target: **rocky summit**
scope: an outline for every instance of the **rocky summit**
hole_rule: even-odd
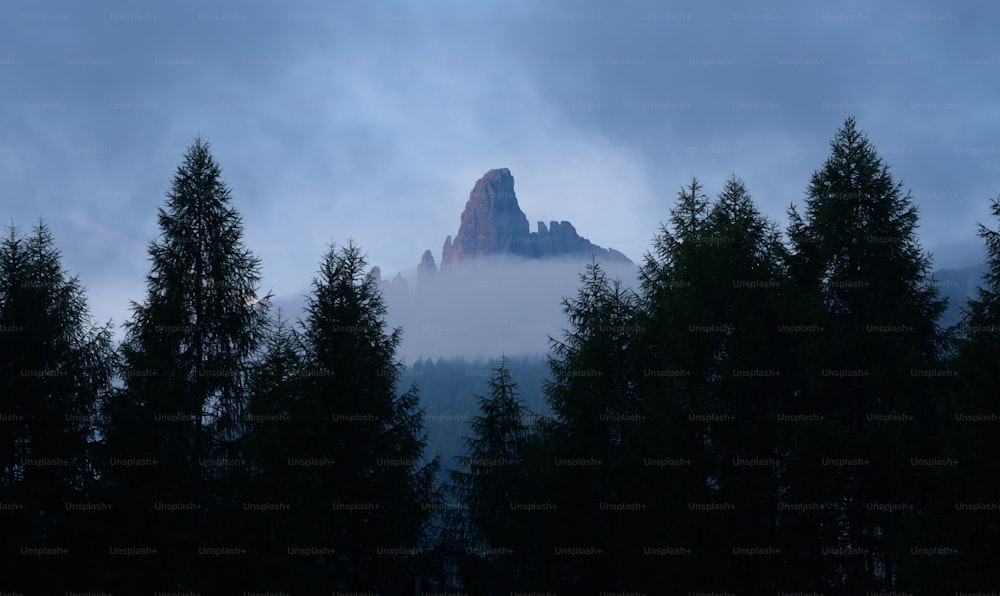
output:
[[[417,275],[418,285],[426,283],[433,279],[437,271],[437,268],[432,254],[430,250],[426,250],[423,254],[420,262],[417,268]]]
[[[531,233],[527,217],[519,206],[514,190],[514,179],[508,168],[492,169],[476,182],[462,213],[458,233],[445,239],[441,262],[441,268],[464,261],[476,261],[485,256],[515,256],[532,259],[555,258],[578,258],[586,260],[593,256],[604,262],[632,263],[625,255],[613,249],[605,249],[580,236],[569,221],[551,221],[548,226],[538,221],[536,231]],[[426,268],[429,254],[425,253],[421,265]],[[433,259],[429,261],[433,268]]]

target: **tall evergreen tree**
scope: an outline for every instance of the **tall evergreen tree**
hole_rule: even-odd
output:
[[[988,267],[974,296],[966,304],[956,331],[958,335],[953,364],[957,373],[953,399],[955,420],[951,442],[958,465],[941,479],[952,491],[950,501],[944,504],[953,511],[946,525],[959,553],[952,568],[955,588],[981,590],[1000,582],[1000,572],[995,563],[1000,555],[1000,509],[995,498],[1000,492],[1000,468],[995,457],[1000,443],[995,424],[1000,420],[1000,403],[997,399],[997,382],[1000,369],[1000,230],[980,224],[978,234],[985,243]],[[996,222],[1000,222],[1000,196],[990,201],[990,210]]]
[[[296,492],[308,488],[294,485],[294,468],[288,464],[289,452],[288,441],[296,432],[293,418],[301,392],[300,384],[304,367],[300,338],[290,326],[280,308],[265,339],[261,357],[251,369],[248,379],[249,401],[245,417],[246,431],[241,437],[240,448],[246,459],[246,475],[240,491],[243,496],[243,505],[238,523],[245,533],[248,553],[243,580],[247,588],[280,592],[289,589],[288,578],[308,575],[308,569],[299,558],[290,560],[284,565],[275,564],[286,557],[287,542],[285,531],[297,514],[291,507],[290,500]]]
[[[775,503],[783,460],[778,445],[778,415],[788,393],[787,334],[780,332],[787,301],[784,267],[785,251],[775,224],[759,213],[742,181],[731,176],[708,213],[700,262],[688,265],[699,266],[707,273],[698,289],[701,314],[691,320],[730,327],[722,333],[709,333],[717,341],[711,346],[715,371],[698,371],[697,379],[712,375],[707,384],[712,411],[723,416],[722,421],[709,427],[710,467],[721,500],[734,505],[739,513],[730,520],[717,548],[733,561],[724,588],[741,591],[776,591],[783,563],[776,537]],[[675,339],[679,347],[688,344],[679,338],[703,332],[695,328]]]
[[[173,179],[165,207],[159,209],[160,236],[148,247],[151,264],[144,303],[132,305],[132,319],[125,324],[126,337],[122,343],[124,391],[108,408],[107,447],[113,461],[110,478],[121,525],[114,546],[125,543],[156,550],[156,556],[122,557],[117,585],[124,589],[137,586],[167,590],[210,586],[226,576],[228,557],[200,556],[200,549],[228,546],[230,528],[212,526],[219,511],[235,505],[217,500],[230,470],[239,469],[242,460],[233,447],[241,431],[240,421],[246,406],[245,375],[265,328],[268,296],[259,297],[260,261],[243,244],[242,223],[207,142],[198,136],[186,151]]]
[[[449,471],[452,484],[449,488],[459,507],[452,510],[451,525],[457,545],[457,554],[463,589],[480,594],[504,594],[533,588],[532,558],[533,550],[530,538],[533,528],[532,520],[538,510],[537,504],[528,500],[529,479],[525,461],[531,438],[530,429],[526,423],[528,412],[520,400],[518,387],[502,359],[489,380],[489,396],[477,396],[480,414],[472,419],[470,427],[473,435],[465,439],[469,455],[458,457],[461,469]]]
[[[729,419],[710,398],[709,386],[721,376],[720,363],[716,361],[716,345],[731,327],[703,308],[715,290],[710,270],[703,266],[709,248],[727,240],[711,237],[708,218],[710,201],[699,182],[695,179],[679,192],[676,204],[653,240],[652,251],[645,255],[640,271],[639,343],[634,355],[638,392],[647,413],[642,444],[644,455],[642,473],[649,499],[661,504],[663,512],[651,526],[646,544],[670,555],[649,557],[659,568],[648,574],[651,590],[695,590],[716,584],[718,555],[714,539],[736,513],[718,495],[718,483],[711,455],[711,430]]]
[[[662,490],[660,498],[672,503],[668,525],[676,545],[691,555],[674,558],[675,577],[692,589],[709,585],[739,591],[772,590],[782,563],[778,554],[745,556],[741,553],[776,547],[774,505],[780,460],[776,443],[776,415],[783,389],[784,340],[777,331],[784,300],[783,248],[774,225],[758,212],[742,181],[732,176],[714,203],[710,203],[696,180],[680,193],[677,206],[670,211],[669,226],[662,226],[641,269],[642,290],[640,320],[642,349],[636,351],[639,393],[650,414],[646,444],[649,462],[673,462],[673,465],[646,466],[649,486],[671,484],[677,492]],[[718,577],[713,570],[727,564],[726,577]]]
[[[790,208],[791,276],[810,301],[820,333],[804,334],[796,347],[802,376],[798,378],[801,408],[823,418],[823,424],[796,436],[790,447],[790,478],[795,478],[791,500],[823,504],[827,508],[807,514],[790,513],[790,520],[804,524],[795,532],[798,537],[818,536],[821,543],[802,550],[795,568],[803,571],[797,585],[876,591],[900,587],[899,570],[907,564],[913,544],[905,529],[916,517],[932,471],[916,463],[942,454],[935,430],[939,425],[941,405],[928,379],[941,372],[944,338],[935,325],[944,307],[929,279],[930,259],[919,247],[915,234],[918,219],[916,207],[852,117],[847,119],[832,141],[830,158],[811,178],[804,216]]]
[[[109,324],[98,328],[91,321],[82,284],[63,270],[60,256],[48,227],[41,221],[27,238],[12,226],[0,247],[0,424],[0,501],[5,509],[1,559],[5,561],[5,586],[22,592],[75,590],[97,582],[92,527],[97,527],[105,505],[95,498],[97,475],[93,453],[98,405],[110,391],[115,358]]]
[[[324,257],[306,305],[306,319],[295,343],[301,346],[299,368],[290,387],[292,398],[287,400],[289,423],[275,426],[273,443],[284,452],[288,479],[288,491],[280,497],[295,515],[277,537],[287,555],[275,565],[301,570],[289,578],[291,591],[346,590],[399,593],[412,589],[430,546],[427,535],[428,505],[437,502],[436,480],[438,460],[424,460],[425,440],[416,387],[396,396],[394,388],[403,365],[395,359],[401,330],[386,330],[386,308],[375,278],[364,273],[366,263],[357,246],[351,244],[337,251],[333,246]]]
[[[637,423],[644,417],[636,396],[629,352],[636,337],[634,293],[617,280],[609,280],[599,263],[588,264],[576,297],[562,302],[569,325],[562,340],[551,339],[550,367],[553,380],[545,384],[546,399],[552,409],[552,421],[541,426],[535,462],[531,464],[531,473],[540,480],[539,489],[553,505],[552,513],[539,520],[543,546],[538,583],[542,588],[558,591],[583,589],[614,590],[634,586],[641,553],[639,538],[658,505],[643,501],[639,475],[643,453],[639,448]]]

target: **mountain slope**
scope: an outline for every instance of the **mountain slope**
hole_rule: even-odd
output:
[[[573,258],[586,261],[593,256],[602,261],[622,263],[632,263],[625,255],[613,249],[605,249],[580,236],[569,221],[551,221],[548,226],[542,222],[537,222],[537,231],[531,233],[527,217],[520,208],[514,190],[514,180],[508,168],[491,169],[475,183],[461,216],[459,229],[456,235],[447,237],[443,246],[441,264],[442,268],[464,261],[478,262],[483,257],[503,255],[534,259],[557,258]]]

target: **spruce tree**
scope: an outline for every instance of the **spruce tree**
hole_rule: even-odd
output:
[[[350,244],[338,250],[333,246],[325,255],[307,301],[306,316],[297,344],[301,345],[301,368],[293,385],[289,424],[277,426],[277,441],[287,455],[290,494],[286,497],[295,517],[284,535],[286,548],[308,548],[292,551],[274,564],[307,569],[295,580],[299,590],[331,589],[397,593],[412,589],[429,545],[427,530],[429,503],[436,503],[437,459],[425,461],[422,417],[415,386],[398,396],[394,391],[402,366],[395,358],[402,330],[387,330],[385,304],[375,278],[365,274],[366,262],[357,246]]]
[[[780,554],[741,556],[746,548],[776,548],[774,504],[780,467],[776,439],[776,414],[783,391],[784,342],[778,331],[784,300],[783,248],[774,225],[759,213],[742,181],[731,176],[714,203],[710,203],[697,180],[680,192],[677,205],[670,212],[669,225],[662,225],[641,268],[640,348],[635,354],[639,393],[649,416],[645,446],[650,464],[668,462],[672,465],[644,466],[648,486],[672,486],[658,491],[657,499],[670,504],[670,515],[663,521],[677,551],[686,554],[667,559],[680,586],[748,591],[773,589],[782,563]],[[665,589],[667,578],[658,575],[654,589]],[[721,578],[714,572],[723,564],[729,571]]]
[[[721,556],[732,557],[729,574],[720,587],[737,591],[776,591],[783,557],[776,538],[776,496],[783,462],[777,440],[780,425],[777,416],[787,395],[787,335],[779,331],[786,305],[785,252],[776,226],[758,211],[742,181],[731,176],[707,215],[704,246],[698,262],[689,265],[704,269],[703,286],[696,289],[701,298],[700,320],[709,324],[730,326],[724,333],[709,333],[717,341],[711,347],[716,367],[707,386],[712,411],[725,417],[709,428],[711,467],[720,500],[733,504],[737,510],[715,547]],[[675,338],[682,350],[693,333],[705,333],[698,330]]]
[[[115,357],[111,342],[110,324],[96,327],[91,321],[82,284],[63,270],[59,251],[47,226],[40,221],[30,236],[22,237],[13,225],[0,246],[0,408],[0,502],[5,504],[1,560],[7,561],[4,585],[21,592],[75,590],[99,580],[94,568],[100,561],[92,529],[99,526],[107,505],[98,498],[96,487],[99,472],[93,452],[99,404],[110,392]]]
[[[259,296],[260,262],[243,243],[242,221],[207,142],[198,136],[187,149],[173,179],[165,206],[157,211],[160,234],[149,246],[150,265],[144,302],[132,304],[132,319],[125,324],[126,337],[122,343],[124,390],[108,408],[107,449],[113,461],[111,480],[121,525],[112,547],[124,543],[156,549],[157,556],[121,557],[119,588],[191,589],[199,585],[206,589],[236,571],[226,569],[234,557],[200,556],[200,548],[239,548],[229,542],[231,528],[214,526],[222,511],[236,506],[222,497],[231,470],[240,469],[242,460],[234,448],[242,430],[240,421],[246,407],[245,376],[265,328],[269,296]]]
[[[290,560],[286,566],[275,563],[285,559],[289,542],[286,530],[297,514],[290,502],[296,492],[304,487],[294,486],[294,468],[288,465],[289,452],[288,439],[295,434],[293,415],[301,395],[301,374],[304,369],[300,338],[282,311],[278,309],[263,343],[262,353],[248,375],[248,404],[244,419],[245,431],[240,439],[240,450],[246,461],[245,475],[240,490],[243,500],[237,523],[243,530],[248,551],[243,579],[245,587],[261,590],[280,591],[290,589],[287,578],[305,575],[307,571],[301,560]]]
[[[470,426],[473,436],[464,438],[468,455],[457,457],[461,469],[448,471],[451,479],[450,491],[458,506],[451,518],[451,528],[455,540],[463,589],[480,594],[505,594],[532,588],[531,557],[532,547],[530,537],[537,504],[527,501],[529,480],[525,460],[531,437],[529,427],[524,423],[529,414],[520,399],[518,388],[502,358],[489,380],[489,396],[477,396],[480,414],[472,419]]]
[[[601,265],[591,262],[580,277],[581,283],[577,296],[563,301],[563,310],[570,324],[561,341],[550,337],[551,353],[549,363],[552,379],[544,385],[545,397],[552,410],[552,421],[541,425],[539,443],[530,472],[540,481],[539,490],[555,508],[539,524],[543,545],[539,580],[541,588],[558,591],[583,589],[614,590],[635,586],[636,566],[641,564],[641,535],[649,526],[649,518],[657,515],[658,504],[645,502],[639,471],[643,455],[638,438],[642,433],[637,424],[645,418],[637,399],[630,354],[636,337],[634,293],[617,280],[609,280]]]
[[[988,267],[975,294],[964,307],[956,330],[957,340],[953,363],[957,375],[953,395],[955,423],[951,433],[952,452],[959,464],[940,480],[951,490],[946,506],[952,511],[946,525],[959,553],[951,569],[953,585],[963,589],[978,590],[1000,582],[1000,571],[995,564],[1000,552],[1000,517],[996,497],[1000,490],[1000,467],[995,456],[999,445],[996,424],[1000,419],[1000,404],[997,399],[997,381],[1000,368],[1000,229],[979,225],[978,234],[985,244]],[[990,211],[996,222],[1000,222],[1000,196],[990,201]]]
[[[930,259],[919,247],[915,234],[918,218],[916,206],[852,117],[847,119],[832,141],[830,158],[811,178],[804,216],[790,208],[790,274],[806,300],[803,312],[815,313],[811,323],[824,329],[819,333],[803,334],[795,346],[801,375],[795,380],[802,410],[823,418],[823,423],[794,435],[789,445],[790,500],[824,504],[818,512],[789,512],[786,521],[797,526],[790,544],[800,544],[794,568],[802,571],[796,585],[829,589],[845,586],[858,591],[895,589],[901,586],[900,569],[909,565],[910,549],[926,537],[906,536],[921,511],[936,502],[923,503],[934,470],[915,462],[942,455],[937,433],[942,409],[932,378],[943,370],[944,337],[936,325],[944,306],[930,280]]]
[[[704,312],[704,300],[711,300],[711,273],[703,265],[708,248],[724,239],[710,237],[708,217],[710,201],[696,178],[689,185],[679,191],[676,205],[669,212],[668,223],[662,224],[640,268],[640,292],[637,324],[641,334],[634,352],[637,390],[647,415],[642,428],[643,467],[641,476],[647,488],[647,498],[660,504],[661,514],[650,527],[645,544],[652,548],[671,549],[672,556],[650,558],[659,568],[646,573],[651,590],[694,590],[715,584],[718,559],[713,539],[735,513],[719,498],[715,467],[712,463],[710,431],[727,420],[710,398],[709,385],[719,377],[721,370],[715,360],[715,346],[729,328],[713,314]]]

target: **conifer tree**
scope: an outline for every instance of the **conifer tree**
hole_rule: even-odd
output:
[[[357,246],[350,244],[338,250],[333,246],[325,255],[307,301],[306,318],[297,342],[301,347],[301,367],[292,385],[288,425],[277,425],[275,441],[287,455],[289,490],[287,498],[295,519],[284,532],[285,548],[307,546],[315,550],[290,551],[274,564],[303,570],[301,576],[294,576],[298,590],[330,589],[398,593],[412,589],[426,549],[430,551],[427,504],[436,502],[437,459],[425,461],[422,417],[415,385],[400,396],[394,390],[402,365],[395,358],[402,330],[387,330],[385,319],[386,308],[376,280],[365,274],[366,262]]]
[[[830,158],[811,178],[804,216],[790,208],[790,275],[807,300],[803,312],[815,313],[812,323],[824,329],[819,333],[803,334],[795,347],[799,357],[798,397],[802,410],[823,418],[822,424],[793,435],[789,445],[789,481],[793,486],[791,500],[825,504],[824,509],[803,514],[790,512],[787,521],[797,527],[787,535],[800,547],[793,569],[802,570],[796,585],[878,591],[900,587],[899,569],[908,564],[914,537],[906,534],[922,509],[933,470],[911,463],[942,455],[937,429],[941,421],[942,401],[935,395],[933,377],[943,372],[944,337],[936,325],[944,306],[929,278],[930,259],[919,247],[915,234],[918,217],[915,205],[852,117],[847,119],[832,141]]]
[[[700,290],[703,320],[730,326],[726,333],[715,335],[717,342],[712,347],[718,374],[709,384],[709,400],[725,418],[710,429],[711,454],[719,499],[733,504],[739,512],[729,523],[716,548],[733,556],[725,588],[740,591],[774,591],[783,559],[776,538],[776,496],[783,463],[777,440],[779,425],[777,416],[788,395],[787,335],[779,330],[786,307],[785,253],[776,225],[759,213],[741,179],[730,177],[706,218],[706,240],[699,265],[708,273]],[[677,340],[681,347],[688,342]]]
[[[461,469],[448,471],[451,481],[450,491],[459,506],[451,517],[451,528],[457,544],[457,554],[463,589],[482,594],[503,594],[532,588],[531,534],[534,504],[527,501],[529,479],[525,460],[531,437],[529,428],[525,423],[527,411],[519,398],[518,386],[502,358],[489,380],[489,396],[477,396],[480,414],[472,419],[470,426],[473,436],[464,438],[469,454],[458,458]]]
[[[644,502],[639,471],[643,455],[638,438],[641,432],[636,423],[644,418],[636,394],[630,355],[636,336],[634,294],[618,280],[609,280],[601,265],[591,262],[580,277],[581,283],[577,296],[562,302],[569,325],[562,340],[550,339],[551,351],[549,362],[552,378],[543,388],[552,412],[552,421],[541,426],[540,446],[533,449],[531,472],[540,482],[538,490],[554,508],[540,523],[543,543],[539,581],[542,588],[558,591],[587,588],[613,590],[634,585],[641,546],[640,536],[658,505]],[[635,505],[635,509],[624,510],[621,504]],[[581,548],[588,556],[574,555]]]
[[[246,408],[245,375],[265,329],[269,296],[259,296],[260,262],[243,243],[242,223],[207,142],[198,136],[186,151],[158,216],[160,236],[149,245],[151,268],[147,276],[145,301],[132,304],[132,319],[125,324],[126,337],[122,343],[124,390],[108,408],[107,446],[110,457],[126,465],[113,465],[110,479],[120,515],[117,543],[138,544],[157,549],[157,557],[136,557],[121,563],[120,588],[191,589],[199,585],[206,590],[229,574],[224,566],[232,559],[197,554],[201,548],[230,547],[230,528],[213,526],[219,512],[235,505],[223,498],[230,471],[241,468],[242,460],[234,448],[241,432],[241,418]]]
[[[943,524],[949,532],[942,532],[954,541],[954,546],[959,552],[949,570],[953,585],[971,589],[998,584],[1000,573],[995,563],[1000,553],[1000,513],[997,509],[996,496],[1000,491],[1000,466],[997,462],[998,438],[995,425],[1000,418],[997,386],[1000,375],[1000,230],[980,224],[978,234],[985,244],[988,267],[975,294],[965,305],[959,322],[953,364],[957,375],[953,388],[954,424],[950,435],[953,455],[959,464],[941,477],[942,483],[951,490],[945,505],[951,513]],[[996,222],[1000,222],[1000,196],[990,201],[990,211]]]
[[[703,307],[717,288],[711,287],[711,272],[703,266],[710,247],[725,240],[711,237],[708,218],[710,201],[696,178],[689,186],[680,190],[676,204],[669,212],[668,223],[662,225],[640,267],[641,292],[637,319],[640,337],[634,354],[637,390],[646,413],[642,446],[644,454],[642,473],[648,499],[661,504],[662,513],[650,527],[645,543],[654,548],[672,547],[675,556],[655,558],[659,568],[647,573],[653,591],[670,589],[693,590],[716,583],[717,555],[713,541],[734,514],[718,495],[717,466],[712,464],[710,434],[715,425],[726,423],[725,413],[712,401],[709,387],[721,374],[715,347],[731,327]]]
[[[243,498],[242,507],[234,522],[243,530],[248,551],[243,579],[245,586],[261,590],[281,591],[290,589],[289,577],[301,577],[308,572],[301,560],[288,560],[285,566],[276,563],[286,559],[290,535],[287,531],[296,515],[290,502],[296,492],[305,488],[293,485],[295,468],[288,465],[288,458],[293,455],[288,449],[288,439],[296,433],[293,417],[301,394],[301,376],[304,369],[300,338],[279,308],[263,342],[261,354],[248,374],[248,404],[244,419],[245,431],[240,437],[239,450],[245,456],[246,466],[240,489]]]
[[[698,556],[673,557],[673,575],[686,587],[706,586],[742,591],[771,590],[781,563],[780,556],[741,556],[741,548],[775,547],[774,497],[777,490],[779,459],[775,439],[776,413],[783,390],[783,341],[777,329],[784,301],[783,248],[774,225],[758,212],[742,181],[731,176],[714,203],[710,203],[696,180],[682,191],[666,225],[662,226],[641,269],[642,293],[639,326],[642,331],[641,349],[636,351],[639,393],[649,415],[645,445],[649,462],[674,462],[672,466],[645,466],[648,486],[671,486],[674,490],[660,490],[657,499],[671,503],[671,515],[664,522],[676,546]],[[722,578],[713,573],[722,564],[730,571]],[[666,577],[659,576],[657,587],[665,586]]]
[[[93,452],[99,403],[109,394],[115,359],[109,324],[96,327],[91,321],[82,284],[63,270],[59,251],[47,226],[40,221],[29,237],[22,236],[13,225],[0,245],[0,411],[0,502],[5,503],[1,560],[7,561],[4,585],[26,592],[72,590],[98,578],[94,567],[100,561],[92,530],[104,514],[96,490],[99,472]]]

